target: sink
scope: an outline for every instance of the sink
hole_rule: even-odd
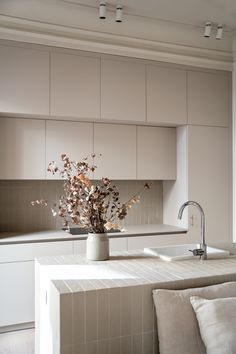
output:
[[[194,250],[192,249],[200,248],[200,244],[182,244],[184,245],[168,246],[162,247],[148,248],[144,248],[144,253],[148,254],[149,255],[156,256],[166,261],[171,261],[186,260],[196,258],[189,250]],[[222,258],[229,257],[230,253],[229,251],[222,249],[207,246],[207,258],[210,259]]]

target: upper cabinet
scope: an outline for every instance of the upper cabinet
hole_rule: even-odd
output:
[[[101,59],[101,119],[113,120],[130,121],[136,122],[141,121],[145,121],[146,117],[145,80],[145,65],[141,63],[106,59]]]
[[[137,179],[149,179],[170,180],[174,180],[176,177],[176,128],[155,127],[151,127],[137,126]]]
[[[50,162],[55,161],[59,167],[62,167],[62,162],[60,163],[62,154],[67,154],[71,160],[78,161],[84,158],[89,154],[93,153],[93,124],[85,122],[76,122],[54,121],[46,121],[46,168]],[[46,170],[46,179],[58,179],[61,177],[57,174],[54,175]]]
[[[136,179],[136,127],[128,125],[99,124],[98,124],[94,124],[94,151],[97,155],[100,154],[103,156],[96,158],[96,164],[98,167],[95,171],[95,178],[98,179],[102,177],[107,177],[111,179]]]
[[[9,46],[0,46],[0,76],[1,80],[0,91],[0,112],[26,114],[32,114],[49,115],[49,53],[46,51]]]
[[[1,143],[0,156],[0,166],[1,164],[0,175],[1,179],[45,179],[45,121],[32,119],[0,118],[0,139]]]
[[[229,76],[226,74],[219,74],[206,72],[188,71],[188,123],[191,124],[201,125],[218,126],[223,126],[227,127],[229,124],[229,117],[230,101],[229,97],[230,93],[230,85]]]
[[[187,123],[187,113],[186,90],[186,71],[184,70],[172,68],[166,68],[153,65],[147,65],[147,121],[150,122],[171,125],[182,125]]]
[[[100,118],[100,59],[95,57],[90,57],[61,53],[56,53],[52,52],[51,57],[51,115],[57,116],[86,118]]]

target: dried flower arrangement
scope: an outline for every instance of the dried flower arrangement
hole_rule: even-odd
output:
[[[104,233],[112,229],[121,229],[116,220],[123,220],[126,216],[128,211],[132,206],[140,201],[140,197],[141,191],[124,203],[119,202],[119,191],[109,178],[102,178],[99,185],[94,185],[88,176],[89,173],[95,171],[96,167],[93,163],[89,164],[89,159],[94,160],[95,154],[92,154],[80,161],[71,161],[67,154],[62,154],[61,158],[63,165],[62,169],[58,168],[54,161],[50,163],[47,170],[54,174],[59,173],[64,180],[63,188],[65,193],[59,197],[59,205],[54,204],[52,210],[54,216],[58,215],[63,218],[63,225],[69,229],[69,225],[74,224],[86,229],[92,233]],[[37,200],[30,203],[33,205],[41,205],[48,206],[48,200]],[[150,188],[149,184],[145,183],[143,188]]]

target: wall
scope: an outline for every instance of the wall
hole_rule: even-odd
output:
[[[46,199],[52,203],[57,201],[58,197],[63,190],[61,181],[17,180],[0,180],[0,232],[11,231],[24,231],[22,232],[56,229],[62,228],[61,218],[52,216],[49,207],[31,206],[30,201],[38,199]],[[141,197],[141,202],[135,205],[131,210],[124,222],[124,224],[162,223],[162,181],[153,181],[150,190],[144,190]],[[144,181],[114,181],[120,191],[121,201],[124,202],[142,189]]]

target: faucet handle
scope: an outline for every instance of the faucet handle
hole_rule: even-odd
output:
[[[193,253],[193,256],[198,256],[202,257],[205,253],[205,251],[201,248],[198,249],[188,250]]]

